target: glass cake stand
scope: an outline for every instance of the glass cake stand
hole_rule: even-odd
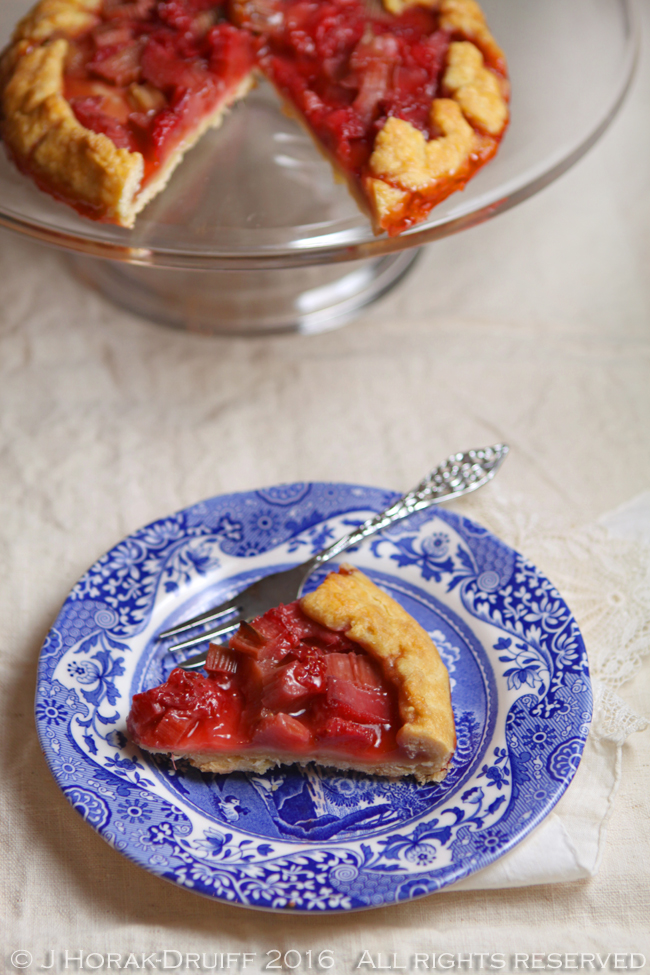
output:
[[[186,157],[163,193],[142,212],[133,231],[88,221],[36,189],[0,152],[0,225],[70,252],[77,273],[117,304],[161,323],[207,333],[252,334],[297,330],[309,333],[339,326],[396,284],[413,264],[421,245],[480,223],[534,194],[564,172],[591,147],[615,116],[631,80],[638,45],[633,0],[483,0],[488,21],[508,57],[513,91],[511,124],[497,157],[460,192],[435,209],[427,221],[398,237],[374,236],[367,220],[298,122],[284,114],[270,85],[262,82],[243,103],[237,104],[219,131],[209,133]],[[17,19],[31,6],[32,0],[4,0],[0,6],[0,45],[6,42]]]

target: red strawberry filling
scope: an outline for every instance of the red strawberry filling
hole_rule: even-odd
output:
[[[109,137],[117,147],[140,152],[145,162],[144,185],[175,153],[199,134],[202,124],[234,100],[253,68],[258,65],[308,124],[321,145],[367,200],[373,201],[374,175],[369,165],[376,138],[391,116],[406,121],[432,140],[442,135],[431,122],[431,102],[445,94],[442,82],[450,41],[458,39],[439,27],[439,12],[414,3],[398,16],[368,12],[364,0],[104,0],[93,29],[70,41],[63,91],[81,125]],[[468,160],[460,167],[405,195],[398,183],[392,183],[403,195],[381,219],[382,228],[395,235],[424,218],[432,207],[463,186],[496,152],[500,137],[482,136]],[[487,52],[490,67],[505,78],[505,63]]]
[[[377,662],[344,634],[328,630],[306,617],[297,602],[273,609],[250,624],[243,624],[226,647],[211,646],[206,665],[207,676],[175,669],[165,684],[134,696],[127,726],[131,737],[145,748],[178,753],[268,751],[296,755],[327,754],[372,762],[398,751],[396,734],[401,726],[396,691],[383,675]]]
[[[202,746],[209,740],[227,747],[240,725],[243,703],[237,683],[231,676],[216,674],[209,678],[175,668],[166,683],[145,693],[134,696],[128,722],[129,732],[139,741],[157,747],[173,749],[178,746]]]
[[[369,159],[376,134],[390,115],[403,118],[429,134],[429,108],[438,86],[450,35],[437,29],[437,15],[415,5],[399,17],[369,17],[359,0],[231,0],[229,12],[220,0],[106,0],[93,30],[71,43],[66,76],[66,94],[79,121],[86,127],[109,136],[117,146],[143,152],[148,169],[156,168],[188,131],[219,102],[227,88],[235,86],[250,72],[256,58],[281,91],[290,98],[337,161],[360,178]],[[239,26],[227,22],[228,12]]]
[[[65,94],[83,127],[106,134],[118,147],[141,152],[144,157],[146,177],[155,171],[198,125],[234,93],[252,69],[254,62],[254,44],[249,34],[226,21],[221,0],[134,0],[105,0],[93,30],[70,42],[65,78]]]
[[[438,28],[436,14],[420,6],[411,7],[398,17],[378,16],[370,18],[358,0],[286,0],[281,4],[276,0],[276,18],[268,17],[260,63],[278,87],[297,107],[326,147],[344,169],[360,178],[368,162],[377,133],[391,115],[410,122],[430,136],[429,108],[438,88],[450,37]]]

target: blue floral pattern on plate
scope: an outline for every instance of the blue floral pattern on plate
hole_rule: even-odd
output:
[[[335,912],[393,903],[434,892],[483,868],[521,841],[551,810],[577,770],[591,718],[592,701],[585,649],[576,624],[559,593],[532,565],[476,523],[437,508],[415,515],[345,555],[399,601],[430,632],[450,672],[459,746],[445,782],[427,786],[317,767],[280,767],[267,773],[212,776],[139,751],[126,738],[125,725],[132,695],[165,680],[173,665],[154,635],[176,621],[199,612],[261,575],[302,561],[394,499],[392,492],[344,484],[302,483],[212,498],[138,530],[97,561],[72,590],[41,650],[35,717],[46,759],[67,800],[114,847],[150,871],[198,893],[237,904],[273,910]],[[315,588],[323,572],[308,581]]]

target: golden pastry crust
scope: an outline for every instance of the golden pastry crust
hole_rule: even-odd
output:
[[[399,604],[379,588],[360,571],[351,566],[342,566],[340,573],[331,573],[318,589],[301,599],[301,608],[311,618],[332,630],[341,631],[362,647],[379,662],[385,675],[398,689],[400,714],[404,724],[397,736],[398,743],[411,760],[417,760],[422,769],[428,769],[427,779],[437,781],[443,778],[456,746],[456,738],[448,673],[435,646],[426,632]]]
[[[498,136],[504,129],[508,119],[508,109],[499,77],[485,65],[483,56],[479,48],[469,41],[451,43],[449,50],[446,69],[443,79],[443,85],[448,90],[468,121],[482,130],[493,136]]]
[[[488,28],[483,12],[476,0],[439,0],[438,8],[441,16],[440,24],[442,28],[473,42],[481,49],[493,67],[502,72],[506,70],[505,55]]]
[[[73,206],[83,214],[128,228],[133,226],[137,215],[149,201],[163,189],[184,155],[208,129],[220,125],[229,104],[244,95],[254,83],[252,75],[246,77],[237,90],[200,123],[169,156],[154,178],[143,186],[144,160],[140,153],[116,147],[108,136],[89,130],[79,123],[64,95],[64,68],[69,45],[67,40],[92,27],[96,22],[102,0],[42,0],[17,26],[10,46],[5,52],[0,63],[0,134],[19,168],[29,174],[43,189]]]
[[[378,134],[369,165],[371,176],[366,181],[366,188],[373,207],[375,222],[381,228],[390,229],[408,209],[414,193],[438,203],[454,190],[462,188],[475,171],[495,153],[500,139],[508,123],[508,87],[506,79],[486,63],[483,51],[471,40],[452,41],[449,47],[443,78],[443,87],[450,97],[433,99],[430,115],[432,128],[442,134],[427,141],[423,133],[409,122],[391,116]],[[468,0],[442,0],[441,26],[451,18],[457,26],[453,30],[478,39],[477,15],[484,22],[480,8]],[[487,38],[481,37],[486,51],[489,46]],[[502,62],[502,51],[493,44]]]
[[[475,43],[480,47],[493,65],[501,72],[505,72],[506,65],[505,56],[489,30],[482,9],[476,0],[383,0],[384,7],[392,14],[399,15],[410,6],[424,6],[440,13],[440,27]]]
[[[377,178],[383,177],[397,184],[398,189],[417,191],[426,190],[440,178],[455,174],[466,163],[475,145],[475,133],[464,117],[458,105],[450,99],[434,99],[431,110],[431,122],[444,133],[438,138],[427,141],[423,133],[409,122],[393,117],[389,118],[377,137],[374,150],[370,160],[370,168]]]
[[[2,90],[0,101],[2,136],[18,167],[32,175],[36,182],[55,196],[73,204],[90,215],[130,227],[135,219],[135,199],[142,181],[144,166],[142,155],[117,148],[106,135],[88,130],[79,123],[64,95],[64,69],[68,46],[67,39],[93,26],[101,0],[43,0],[17,25],[11,46],[4,54],[0,71]]]
[[[56,196],[87,209],[94,215],[129,227],[134,219],[134,199],[141,183],[144,167],[142,156],[116,147],[107,136],[85,129],[77,120],[63,94],[63,70],[69,43],[63,37],[34,46],[26,39],[18,41],[6,57],[14,63],[2,90],[2,136],[18,165]]]
[[[21,40],[42,43],[56,33],[74,36],[93,26],[96,20],[96,14],[103,0],[42,0],[17,24],[12,39],[14,43]]]
[[[448,769],[434,770],[432,763],[427,761],[406,763],[394,762],[377,763],[364,765],[361,761],[348,761],[332,756],[325,758],[308,757],[304,759],[297,759],[295,755],[278,752],[271,756],[265,756],[249,751],[226,756],[196,753],[185,756],[193,766],[204,772],[216,774],[228,774],[235,771],[263,774],[270,769],[281,764],[307,766],[316,762],[323,767],[343,771],[360,771],[389,778],[401,778],[411,775],[421,784],[443,781]],[[169,751],[158,750],[163,754],[169,754]],[[146,750],[156,752],[156,748]]]

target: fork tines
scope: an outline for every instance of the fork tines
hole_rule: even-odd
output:
[[[211,641],[227,633],[237,629],[242,621],[241,616],[238,615],[234,620],[230,620],[218,627],[217,628],[202,632],[195,636],[171,646],[167,652],[170,653],[196,646],[207,641]]]
[[[240,611],[240,606],[237,597],[233,597],[216,606],[190,619],[169,628],[158,635],[157,638],[159,640],[174,636],[193,628],[201,624],[207,624],[227,615]]]

